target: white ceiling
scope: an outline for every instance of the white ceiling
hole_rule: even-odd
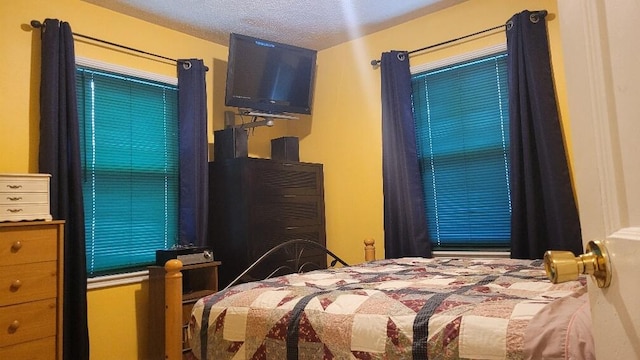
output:
[[[223,45],[228,45],[229,33],[233,32],[317,50],[322,50],[352,39],[391,27],[452,5],[460,3],[466,0],[254,0],[250,1],[244,0],[83,0],[93,4]]]

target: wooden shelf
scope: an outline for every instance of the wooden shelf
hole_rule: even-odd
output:
[[[201,263],[197,264],[183,265],[183,271],[185,270],[189,270],[203,268],[208,268],[212,266],[217,266],[221,265],[221,261],[211,261],[213,262],[209,262]]]
[[[190,303],[194,303],[199,299],[217,292],[217,291],[207,289],[207,290],[194,291],[194,292],[183,294],[183,304]]]

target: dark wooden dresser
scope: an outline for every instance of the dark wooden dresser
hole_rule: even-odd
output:
[[[314,241],[324,246],[326,242],[324,204],[323,164],[308,163],[252,158],[236,158],[222,160],[209,163],[209,244],[213,249],[215,259],[222,262],[219,273],[220,286],[224,287],[263,254],[275,246],[288,240],[299,239]],[[272,270],[280,266],[291,269],[301,265],[305,271],[320,268],[326,268],[326,255],[319,249],[300,248],[296,247],[280,251],[272,257],[270,261],[258,268],[245,280],[253,280],[267,277]],[[280,273],[287,272],[284,268]]]

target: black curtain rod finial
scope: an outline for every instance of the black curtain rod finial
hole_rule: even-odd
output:
[[[32,20],[31,19],[30,24],[34,29],[42,28],[43,26],[43,25],[40,21],[36,20]]]
[[[380,64],[382,62],[379,60],[373,59],[375,60],[371,60],[370,64],[373,66],[376,66]]]

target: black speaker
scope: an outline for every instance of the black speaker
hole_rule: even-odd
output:
[[[214,131],[214,161],[243,157],[248,157],[248,133],[246,130],[238,128],[228,128],[223,130]]]
[[[294,161],[299,162],[299,142],[298,137],[279,137],[281,138],[271,139],[271,159],[276,160]]]

